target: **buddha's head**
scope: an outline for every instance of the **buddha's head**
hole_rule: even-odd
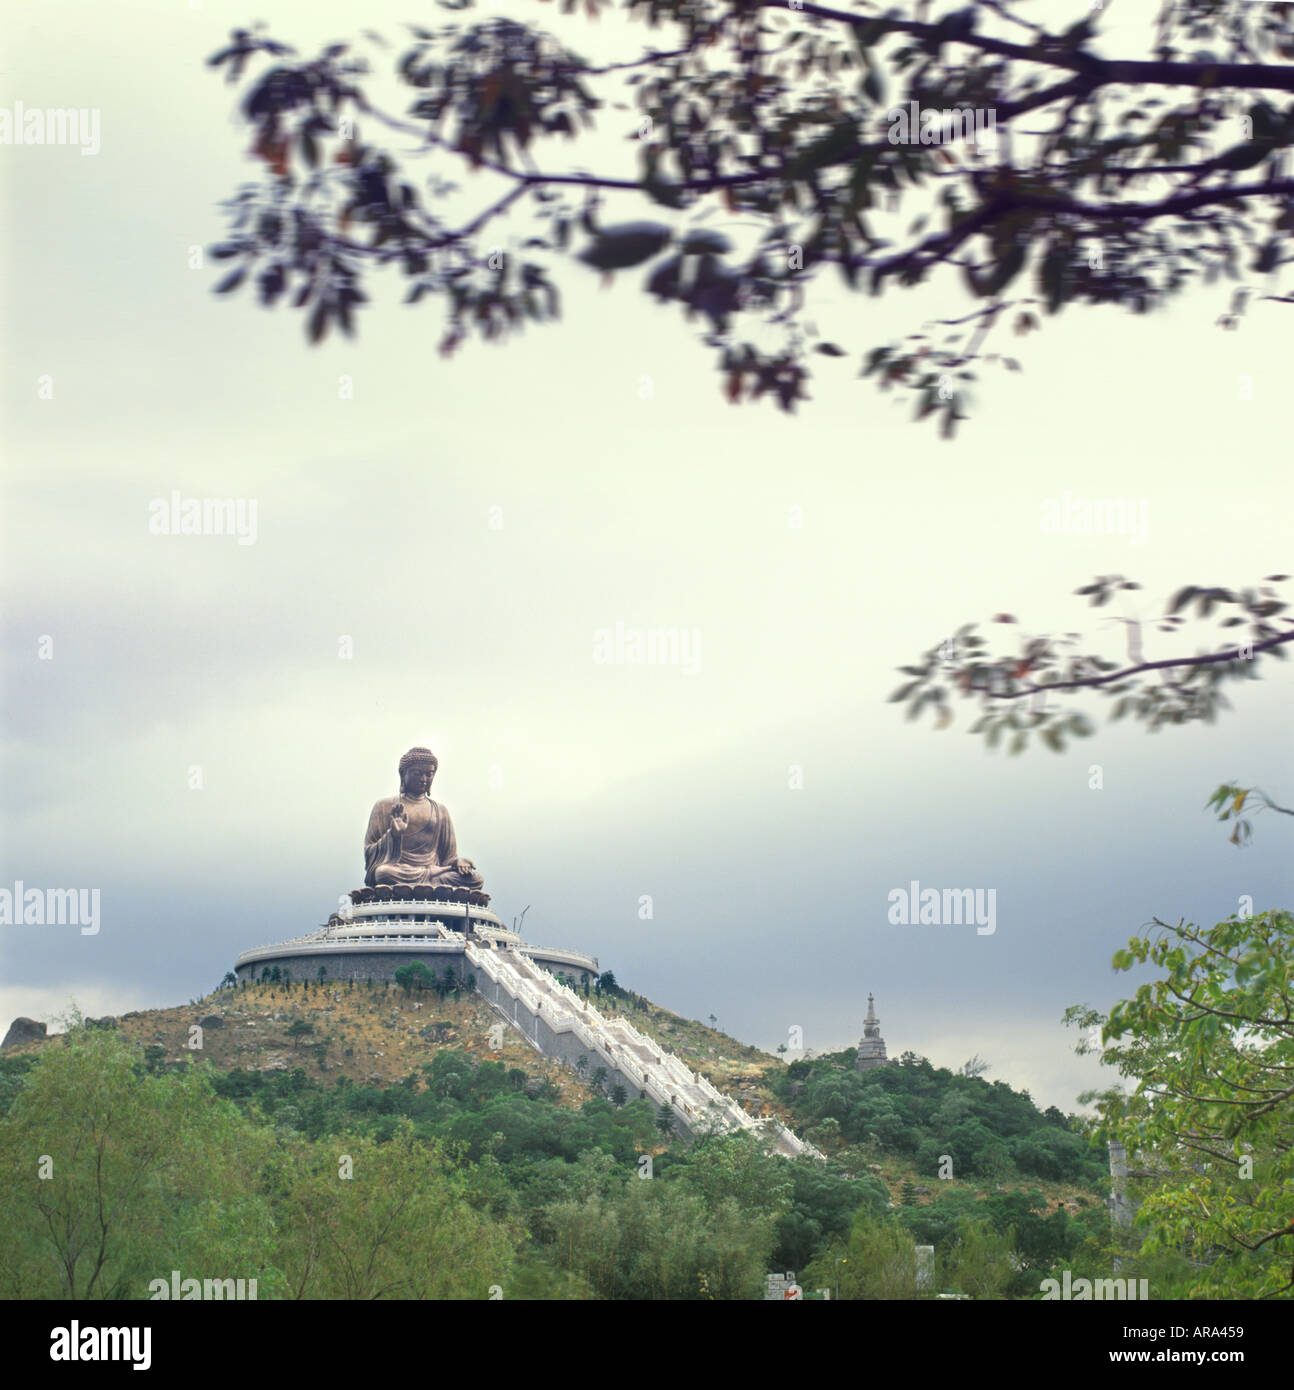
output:
[[[400,759],[399,768],[401,795],[419,798],[428,795],[439,762],[428,748],[416,747],[411,749]]]

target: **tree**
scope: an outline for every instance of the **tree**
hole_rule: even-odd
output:
[[[1039,1279],[1059,1260],[1072,1257],[1082,1242],[1084,1232],[1063,1207],[1055,1206],[1039,1192],[1012,1191],[983,1195],[966,1188],[950,1189],[944,1186],[928,1204],[901,1208],[896,1215],[916,1243],[934,1245],[937,1252],[948,1252],[956,1243],[968,1222],[987,1221],[995,1233],[1005,1239],[1014,1253],[1021,1278],[1014,1292],[1037,1295]],[[1093,1208],[1092,1217],[1105,1224],[1104,1214]]]
[[[421,961],[416,961],[396,969],[393,977],[396,984],[408,995],[415,989],[420,991],[435,987],[435,977],[429,968]]]
[[[457,1299],[486,1297],[491,1284],[502,1283],[510,1268],[516,1242],[508,1228],[489,1219],[466,1202],[466,1181],[452,1173],[438,1146],[415,1139],[409,1119],[401,1117],[391,1138],[381,1144],[368,1136],[345,1134],[326,1147],[294,1150],[286,1180],[289,1186],[283,1212],[280,1260],[293,1297],[332,1299]],[[335,1149],[350,1156],[354,1176],[339,1181]]]
[[[1020,1138],[1012,1145],[1012,1158],[1021,1172],[1035,1175],[1051,1181],[1078,1180],[1084,1176],[1085,1162],[1085,1146],[1080,1138],[1066,1129],[1048,1128]]]
[[[310,1020],[296,1019],[288,1026],[287,1035],[292,1041],[294,1050],[298,1048],[300,1041],[304,1038],[313,1034],[314,1026]]]
[[[229,235],[211,254],[231,263],[215,292],[252,286],[264,307],[290,302],[316,344],[333,328],[352,336],[370,272],[390,270],[407,280],[406,304],[438,300],[446,314],[442,356],[474,334],[489,342],[561,315],[556,276],[574,260],[604,275],[645,267],[644,292],[699,321],[729,401],[770,399],[789,412],[804,398],[814,356],[854,357],[815,329],[823,277],[873,296],[934,281],[949,298],[949,314],[856,358],[883,393],[899,387],[951,437],[982,365],[1020,370],[1015,358],[985,348],[1004,323],[1022,338],[1076,303],[1146,313],[1223,274],[1236,284],[1220,326],[1231,329],[1290,255],[1294,188],[1281,157],[1294,141],[1294,109],[1277,105],[1277,94],[1294,92],[1294,43],[1282,3],[1169,0],[1153,20],[1153,55],[1100,56],[1102,11],[1075,2],[1068,27],[1052,30],[1020,13],[1024,0],[976,0],[932,16],[928,0],[852,9],[776,0],[666,0],[644,16],[671,36],[646,54],[596,66],[538,27],[499,17],[414,31],[389,78],[395,90],[374,92],[365,48],[336,42],[309,60],[259,30],[237,30],[208,63],[245,86],[240,112],[265,175],[228,200]],[[638,115],[603,121],[635,142],[636,169],[595,172],[559,152],[632,97]],[[604,223],[602,203],[650,202],[664,220]],[[470,216],[449,209],[465,178],[473,193]],[[590,18],[615,8],[608,0],[586,0]],[[623,0],[622,12],[641,17],[642,0]],[[1294,297],[1271,291],[1256,298],[1287,305]],[[420,185],[408,162],[427,166]]]
[[[591,1300],[596,1296],[587,1280],[569,1270],[560,1270],[533,1252],[528,1251],[519,1254],[513,1265],[507,1282],[504,1286],[505,1296],[509,1300],[546,1301],[570,1301]]]
[[[893,1222],[860,1209],[855,1215],[846,1239],[833,1241],[815,1257],[803,1274],[802,1282],[805,1287],[836,1287],[840,1299],[910,1300],[917,1298],[917,1266],[915,1245],[909,1233]]]
[[[1103,1062],[1136,1083],[1129,1096],[1112,1089],[1098,1099],[1104,1128],[1127,1148],[1131,1177],[1142,1197],[1137,1222],[1148,1230],[1147,1250],[1182,1249],[1197,1266],[1192,1297],[1278,1297],[1294,1291],[1294,1226],[1288,1198],[1294,1179],[1294,1035],[1289,1002],[1294,976],[1294,914],[1271,910],[1248,918],[1232,917],[1204,931],[1186,922],[1171,926],[1155,919],[1153,932],[1132,939],[1112,960],[1117,971],[1151,963],[1161,975],[1112,1008],[1108,1017],[1080,1005],[1067,1010],[1066,1021],[1088,1032],[1077,1051],[1099,1051]],[[1101,1043],[1088,1040],[1099,1026]]]
[[[772,1257],[771,1269],[802,1270],[832,1236],[844,1237],[848,1233],[854,1213],[863,1207],[874,1217],[882,1215],[889,1203],[889,1192],[879,1179],[870,1175],[852,1177],[819,1163],[797,1163],[788,1164],[791,1183],[789,1206],[785,1207],[778,1228],[778,1243]]]
[[[827,1152],[840,1147],[843,1142],[840,1123],[834,1116],[829,1116],[813,1126],[803,1136],[820,1150]]]
[[[140,1068],[140,1052],[117,1032],[76,1026],[63,1035],[63,1045],[41,1050],[0,1126],[0,1222],[0,1293],[11,1299],[114,1299],[147,1297],[149,1281],[174,1269],[261,1274],[263,1296],[276,1296],[270,1207],[256,1183],[275,1147],[271,1130],[259,1130],[230,1103],[214,1095],[204,1068],[190,1067],[155,1076]]]
[[[964,1220],[959,1228],[957,1240],[943,1257],[942,1282],[951,1289],[977,1299],[999,1299],[1005,1296],[1015,1276],[1016,1257],[1013,1248],[1013,1233],[997,1234],[986,1221]]]
[[[1199,721],[1214,722],[1219,709],[1230,708],[1220,688],[1224,681],[1255,680],[1263,656],[1287,660],[1285,647],[1294,640],[1294,618],[1276,616],[1287,608],[1274,587],[1290,577],[1275,573],[1256,586],[1235,590],[1214,586],[1186,585],[1166,600],[1162,616],[1149,619],[1127,609],[1115,619],[1125,627],[1126,659],[1076,649],[1081,634],[1020,636],[1017,652],[991,652],[985,638],[974,635],[975,623],[967,624],[925,652],[917,664],[897,668],[908,678],[889,698],[906,706],[906,718],[915,719],[927,705],[934,711],[937,730],[954,723],[953,696],[976,699],[980,714],[968,731],[982,734],[991,750],[1008,734],[1010,754],[1022,753],[1034,734],[1054,752],[1064,752],[1067,738],[1091,736],[1095,729],[1088,715],[1066,709],[1065,702],[1091,690],[1112,703],[1111,722],[1127,716],[1145,722],[1149,730]],[[1143,628],[1152,621],[1159,632],[1173,637],[1185,630],[1183,611],[1193,608],[1200,623],[1217,615],[1213,650],[1175,653],[1150,661],[1143,652]],[[1102,576],[1075,591],[1096,608],[1141,586],[1119,575]],[[1240,788],[1220,789],[1209,804],[1222,803]],[[1001,613],[992,620],[998,624],[1018,624],[1013,614]]]
[[[428,1088],[437,1096],[462,1100],[470,1094],[474,1070],[472,1060],[465,1054],[452,1051],[436,1052],[430,1063],[424,1065]]]
[[[594,1193],[581,1201],[567,1200],[548,1207],[544,1214],[555,1235],[548,1250],[553,1261],[584,1276],[603,1299],[750,1299],[757,1296],[774,1242],[775,1215],[744,1210],[729,1196],[712,1205],[682,1182],[628,1180],[610,1193]]]
[[[675,1124],[674,1117],[671,1107],[667,1103],[660,1105],[657,1114],[655,1124],[662,1136],[669,1138],[673,1133]]]
[[[610,1097],[613,1104],[618,1107],[624,1106],[627,1102],[628,1098],[627,1091],[624,1085],[618,1082],[612,1088]]]

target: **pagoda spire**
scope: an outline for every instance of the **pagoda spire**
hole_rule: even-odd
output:
[[[864,1070],[889,1063],[885,1043],[880,1034],[879,1021],[874,1010],[874,996],[869,992],[867,1011],[864,1022],[863,1037],[859,1044],[856,1065],[857,1069]]]

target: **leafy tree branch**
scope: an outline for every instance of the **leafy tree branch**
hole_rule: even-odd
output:
[[[983,351],[987,329],[1009,307],[1022,337],[1075,303],[1147,312],[1224,276],[1235,282],[1221,326],[1235,329],[1251,302],[1294,302],[1269,279],[1294,261],[1294,181],[1285,167],[1294,129],[1294,46],[1285,0],[1166,0],[1156,24],[1154,56],[1104,57],[1098,15],[1078,4],[1074,23],[1054,34],[1001,0],[952,5],[862,3],[855,12],[794,0],[586,0],[588,19],[612,11],[675,31],[673,43],[607,63],[592,63],[539,27],[498,17],[419,27],[384,79],[406,111],[375,94],[368,47],[336,42],[310,60],[258,30],[239,29],[209,63],[244,88],[239,113],[265,177],[244,185],[226,204],[230,232],[211,254],[236,263],[214,288],[226,295],[248,284],[267,308],[286,303],[303,313],[309,342],[355,331],[371,271],[396,271],[407,280],[406,305],[438,300],[446,316],[440,350],[448,356],[470,337],[495,342],[561,315],[559,279],[580,264],[607,277],[646,267],[643,291],[697,323],[732,404],[769,397],[788,412],[804,401],[817,359],[853,357],[884,394],[898,390],[948,438],[965,417],[981,366],[1020,362]],[[992,315],[936,341],[923,327],[892,343],[840,347],[817,328],[824,286],[837,276],[848,290],[876,295],[937,279],[942,295],[987,302]],[[600,127],[625,134],[637,170],[569,166],[556,154]],[[606,222],[602,202],[630,198],[663,210],[669,220]],[[390,135],[416,139],[414,150],[395,150]],[[439,0],[452,15],[472,9],[460,0]],[[477,205],[467,217],[449,212],[464,199]],[[941,325],[966,317],[952,305]]]
[[[969,623],[927,650],[917,663],[898,668],[908,679],[889,698],[905,705],[908,719],[916,719],[926,707],[934,711],[936,728],[945,729],[954,722],[954,696],[978,701],[980,713],[969,732],[983,734],[990,750],[1008,735],[1010,754],[1022,753],[1033,734],[1054,752],[1064,752],[1067,738],[1091,736],[1095,729],[1088,715],[1065,706],[1064,699],[1090,691],[1112,701],[1111,722],[1127,716],[1144,722],[1150,730],[1197,721],[1214,722],[1218,710],[1231,707],[1221,688],[1226,681],[1256,679],[1263,658],[1287,659],[1285,648],[1294,642],[1294,622],[1274,587],[1290,577],[1279,573],[1240,591],[1212,585],[1186,585],[1169,599],[1160,618],[1148,620],[1127,612],[1111,619],[1123,626],[1127,653],[1124,662],[1079,647],[1081,633],[1020,635],[1016,652],[994,651]],[[1228,628],[1233,632],[1216,648],[1147,659],[1143,650],[1143,631],[1152,624],[1159,633],[1174,636],[1184,631],[1185,613],[1193,609],[1198,622],[1217,616],[1218,635]],[[1119,575],[1101,576],[1074,592],[1099,608],[1141,586]],[[1013,614],[999,613],[992,622],[1020,626]],[[1026,700],[1028,710],[1014,708]]]

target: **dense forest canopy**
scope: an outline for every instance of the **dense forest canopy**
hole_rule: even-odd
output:
[[[913,1157],[920,1173],[938,1178],[942,1166],[956,1173],[996,1179],[1012,1172],[1058,1181],[1072,1180],[1091,1185],[1101,1181],[1105,1160],[1078,1132],[1080,1124],[1052,1107],[1041,1114],[1028,1096],[1001,1082],[957,1074],[908,1053],[897,1064],[860,1072],[854,1069],[852,1052],[790,1064],[777,1084],[780,1095],[794,1099],[795,1109],[813,1133],[827,1120],[844,1141]]]

